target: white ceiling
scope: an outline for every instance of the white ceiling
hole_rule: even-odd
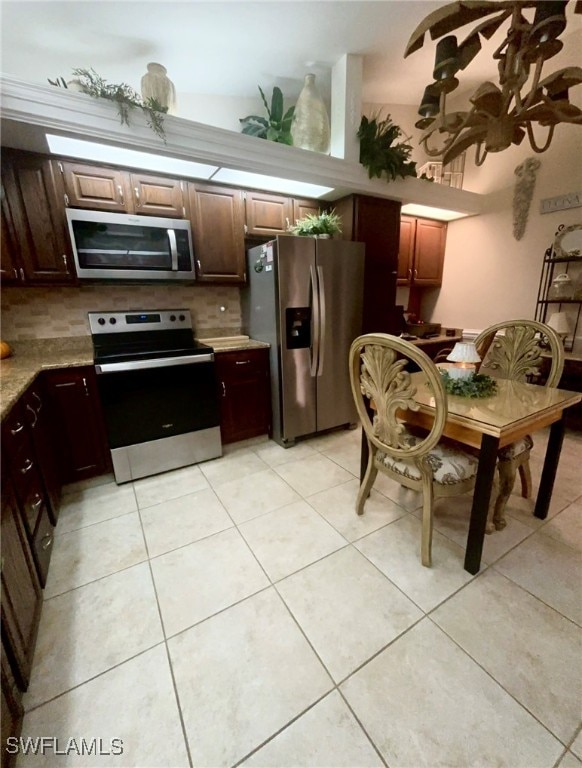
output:
[[[256,98],[258,83],[269,93],[273,85],[279,85],[287,98],[294,99],[300,93],[305,72],[315,72],[323,95],[329,96],[332,65],[345,53],[364,55],[364,102],[417,105],[432,71],[435,44],[431,41],[405,61],[402,54],[409,36],[426,14],[447,3],[438,0],[314,1],[292,2],[231,0],[203,2],[167,0],[2,0],[2,72],[40,83],[60,75],[70,80],[73,67],[92,68],[111,82],[127,82],[138,90],[148,61],[163,62],[179,93],[208,94]],[[461,91],[472,89],[496,72],[496,65],[484,50],[463,74]],[[569,24],[567,33],[582,26],[581,16]],[[573,1],[568,7],[569,18],[573,17]]]

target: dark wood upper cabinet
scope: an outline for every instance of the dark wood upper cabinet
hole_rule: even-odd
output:
[[[400,235],[398,261],[398,272],[397,276],[399,285],[410,283],[413,273],[414,250],[416,225],[416,219],[402,215],[400,223]]]
[[[441,221],[418,219],[416,229],[415,257],[413,279],[417,285],[428,285],[432,286],[441,285],[443,271],[447,224]]]
[[[221,352],[215,355],[217,377],[219,385],[222,442],[226,444],[260,435],[269,433],[271,428],[271,410],[269,360],[269,349],[255,349],[243,351]]]
[[[16,251],[14,226],[8,204],[3,181],[1,187],[1,220],[0,233],[1,237],[0,248],[0,276],[3,284],[13,284],[21,282],[22,278],[18,270],[18,264]],[[4,174],[4,166],[1,173]]]
[[[2,637],[5,643],[15,677],[22,690],[26,690],[28,685],[42,602],[41,589],[27,537],[9,480],[4,476],[2,486],[1,521],[2,590],[1,597]]]
[[[342,219],[342,238],[365,243],[364,302],[362,333],[378,332],[400,333],[399,321],[395,313],[395,307],[401,204],[391,200],[360,195],[352,195],[334,202],[335,211]]]
[[[401,220],[400,231],[400,241],[398,265],[398,284],[410,284],[418,287],[441,285],[444,262],[447,222],[403,216]]]
[[[11,259],[15,264],[22,282],[30,284],[63,284],[75,281],[69,242],[65,230],[64,202],[61,181],[49,157],[23,152],[3,154],[3,181],[7,204],[14,230],[14,254]]]
[[[287,233],[293,217],[293,207],[291,198],[266,193],[245,191],[245,202],[246,234],[253,236],[270,235],[274,236]]]
[[[302,199],[293,199],[292,204],[293,214],[291,223],[294,225],[298,219],[302,219],[309,214],[316,215],[324,208],[324,204],[320,203],[316,200]]]
[[[244,206],[242,191],[233,188],[189,183],[189,196],[197,274],[199,282],[213,281],[241,283],[245,281]]]
[[[130,179],[134,207],[133,212],[138,214],[174,218],[187,218],[186,205],[185,183],[178,179],[168,178],[132,173]]]
[[[132,211],[132,191],[129,185],[129,174],[123,170],[67,161],[59,161],[56,166],[62,171],[65,191],[67,197],[66,204],[71,207],[126,213]]]
[[[45,379],[50,407],[59,426],[57,449],[60,461],[60,473],[62,483],[72,482],[105,473],[109,466],[108,452],[102,413],[97,387],[95,370],[92,366],[75,368],[45,371]]]

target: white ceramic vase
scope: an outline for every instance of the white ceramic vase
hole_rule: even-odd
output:
[[[141,78],[141,94],[143,99],[154,98],[163,106],[168,107],[168,114],[176,114],[176,96],[174,84],[167,76],[165,67],[161,64],[152,62],[147,65],[148,72]]]
[[[325,105],[316,87],[314,74],[306,74],[304,86],[297,100],[291,131],[294,146],[313,151],[329,154],[330,148],[330,122]]]

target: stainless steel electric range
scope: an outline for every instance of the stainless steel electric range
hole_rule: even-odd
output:
[[[116,483],[121,483],[221,456],[218,397],[215,374],[213,349],[194,340],[190,311],[185,309],[120,312],[89,312],[89,319],[99,392],[103,408]]]

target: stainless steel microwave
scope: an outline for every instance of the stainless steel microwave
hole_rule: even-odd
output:
[[[190,221],[165,218],[75,209],[67,209],[66,213],[77,273],[80,279],[100,280],[179,281],[191,281],[196,280]]]

